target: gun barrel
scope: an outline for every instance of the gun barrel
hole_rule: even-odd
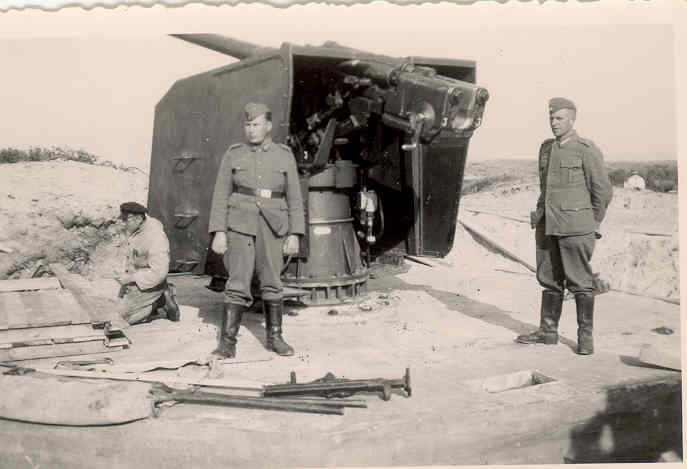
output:
[[[216,34],[171,34],[171,36],[239,59],[239,60],[251,57],[267,52],[277,51],[276,49],[264,47],[248,42],[230,38]]]
[[[371,79],[374,83],[385,88],[386,88],[393,84],[394,74],[397,70],[395,66],[379,62],[367,61],[356,59],[346,61],[338,65],[340,71],[357,76]]]

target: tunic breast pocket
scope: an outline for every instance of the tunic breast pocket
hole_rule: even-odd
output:
[[[144,252],[139,251],[135,249],[134,248],[133,255],[133,263],[136,268],[143,268],[148,267],[148,253],[144,251]]]
[[[247,172],[244,167],[237,166],[232,168],[232,177],[234,184],[246,186],[248,185],[247,176]]]
[[[277,191],[283,192],[285,187],[286,175],[286,171],[281,169],[274,169],[266,172],[265,178],[265,182],[266,188]]]
[[[584,181],[584,174],[582,162],[582,158],[578,156],[568,156],[561,159],[561,171],[563,178],[567,172],[567,179],[568,183],[578,183]]]

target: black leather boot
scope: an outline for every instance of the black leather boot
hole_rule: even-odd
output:
[[[167,317],[170,321],[177,322],[180,320],[180,310],[178,305],[175,300],[175,293],[173,284],[167,284],[163,294],[165,304],[164,304],[163,308],[166,313]]]
[[[234,358],[236,354],[236,345],[237,341],[236,337],[238,333],[241,322],[242,316],[247,307],[236,304],[229,303],[225,305],[225,312],[222,318],[222,323],[219,343],[217,348],[211,353],[218,358]]]
[[[577,315],[578,329],[578,344],[577,353],[581,355],[590,355],[594,353],[593,334],[593,319],[595,296],[591,293],[579,293],[575,295]]]
[[[277,301],[269,301],[263,300],[263,306],[265,314],[266,332],[266,344],[267,348],[282,356],[290,356],[294,354],[293,348],[282,339],[282,327],[283,305],[281,300]]]
[[[563,294],[552,290],[543,290],[542,294],[540,320],[540,325],[539,329],[529,334],[521,335],[516,338],[516,342],[526,344],[545,343],[543,344],[554,345],[558,343],[558,326],[562,310],[563,298]]]

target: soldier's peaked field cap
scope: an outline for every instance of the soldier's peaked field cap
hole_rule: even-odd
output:
[[[120,212],[124,214],[124,213],[131,214],[146,214],[148,209],[144,206],[136,202],[125,202],[120,205]]]
[[[270,111],[269,107],[264,104],[255,102],[251,102],[246,105],[244,109],[245,113],[245,116],[247,120],[251,121],[266,113]]]
[[[555,97],[549,100],[549,112],[552,113],[556,112],[562,109],[571,109],[575,111],[577,110],[574,102],[566,98],[560,97]]]

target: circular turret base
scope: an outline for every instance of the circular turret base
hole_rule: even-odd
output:
[[[303,278],[293,277],[282,279],[284,286],[310,291],[310,296],[303,296],[298,299],[307,305],[322,305],[339,304],[351,301],[357,300],[367,295],[367,284],[369,277],[367,268],[361,273],[349,276],[339,276],[326,279]]]

